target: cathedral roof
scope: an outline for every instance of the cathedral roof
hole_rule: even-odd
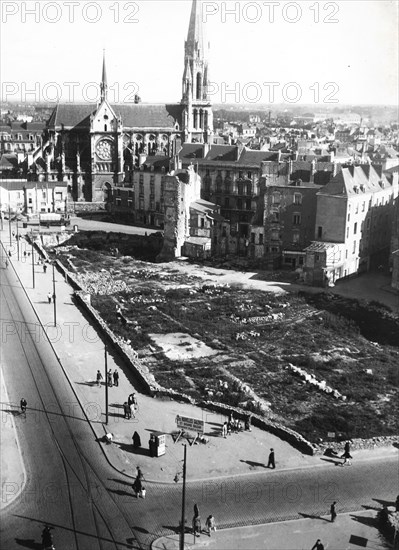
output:
[[[111,106],[117,116],[121,116],[122,122],[124,128],[145,129],[174,129],[177,122],[181,128],[182,122],[182,114],[184,106],[180,104],[141,104],[119,105],[113,105]],[[90,129],[90,116],[97,111],[97,105],[91,104],[59,104],[55,108],[48,122],[48,128],[61,129],[62,125],[66,129],[76,128],[77,129]]]

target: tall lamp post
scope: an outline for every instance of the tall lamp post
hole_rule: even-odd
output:
[[[182,500],[182,506],[181,527],[180,542],[179,546],[179,550],[184,550],[185,527],[185,508],[186,486],[186,463],[187,449],[187,445],[184,445],[184,449],[183,472],[183,477]]]
[[[105,424],[108,425],[108,385],[107,370],[108,372],[107,365],[107,347],[105,343],[104,353],[104,357],[105,375],[105,415],[106,419],[105,420]]]
[[[10,248],[12,244],[11,233],[11,213],[10,198],[9,201],[9,219],[9,236]]]
[[[17,249],[17,258],[19,262],[20,256],[19,239],[19,232],[18,219],[18,215],[17,213],[16,226],[16,231]]]
[[[56,297],[55,278],[55,263],[53,260],[52,265],[53,283],[53,297],[54,315],[54,327],[56,327]]]
[[[34,251],[33,240],[31,236],[31,247],[32,265],[32,275],[33,285],[33,289],[35,289],[35,278],[34,261]]]

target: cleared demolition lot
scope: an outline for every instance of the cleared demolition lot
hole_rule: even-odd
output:
[[[275,293],[245,288],[244,284],[228,285],[209,281],[206,269],[179,263],[157,264],[135,259],[129,253],[139,257],[140,251],[132,249],[117,236],[85,233],[75,236],[57,250],[57,257],[79,277],[80,282],[91,295],[91,302],[112,330],[129,342],[160,384],[196,398],[222,402],[264,415],[297,431],[312,442],[327,438],[329,432],[341,433],[345,437],[366,437],[397,434],[399,420],[399,318],[382,305],[375,303],[368,304],[322,292],[314,294],[302,293]]]

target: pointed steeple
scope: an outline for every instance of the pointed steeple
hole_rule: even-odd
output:
[[[186,44],[186,55],[190,55],[192,58],[199,57],[203,58],[205,53],[204,48],[205,43],[204,40],[204,34],[202,22],[202,8],[200,0],[193,0],[191,13],[189,27]]]
[[[102,76],[102,80],[100,85],[101,95],[101,102],[108,99],[107,98],[107,92],[108,88],[107,79],[106,67],[105,58],[105,50],[103,50],[103,61]]]

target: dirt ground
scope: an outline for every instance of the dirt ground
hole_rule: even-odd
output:
[[[390,341],[378,341],[378,330],[372,331],[377,341],[363,335],[366,329],[361,323],[365,310],[376,326],[382,325],[381,336],[398,334],[398,319],[383,308],[376,306],[364,310],[345,298],[335,304],[332,292],[325,298],[297,294],[307,289],[274,281],[265,281],[258,275],[199,266],[179,261],[163,264],[156,264],[135,260],[129,256],[118,257],[75,247],[59,247],[58,256],[63,258],[67,266],[78,274],[82,283],[92,295],[92,302],[112,330],[128,340],[160,384],[188,394],[197,399],[212,399],[265,415],[298,431],[311,440],[316,441],[332,431],[354,437],[369,437],[397,432],[398,404],[398,349]]]

